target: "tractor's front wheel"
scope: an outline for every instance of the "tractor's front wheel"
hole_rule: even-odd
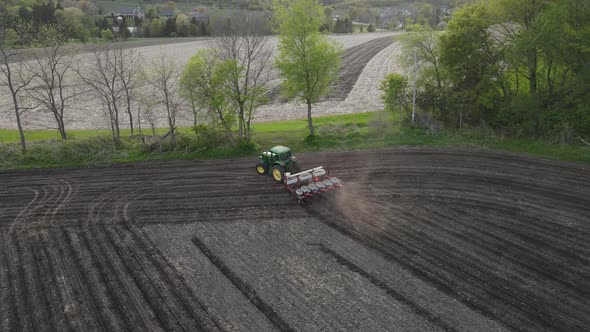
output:
[[[268,170],[268,166],[264,163],[261,162],[256,165],[256,172],[261,175],[263,175],[267,174]]]
[[[283,178],[285,171],[286,170],[282,167],[278,165],[275,165],[272,169],[271,175],[275,180],[276,181],[281,183],[283,182]]]

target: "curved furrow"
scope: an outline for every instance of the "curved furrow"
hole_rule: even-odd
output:
[[[484,268],[499,279],[506,277],[514,281],[512,291],[521,290],[527,282],[543,282],[548,289],[560,289],[568,294],[568,298],[575,300],[564,308],[564,304],[557,305],[553,308],[547,306],[539,309],[543,311],[560,311],[583,312],[585,306],[581,304],[588,295],[579,292],[585,289],[583,277],[578,277],[577,283],[572,280],[564,280],[535,264],[537,257],[533,254],[527,255],[525,250],[511,250],[510,243],[499,237],[488,237],[494,240],[488,240],[485,232],[482,232],[475,227],[471,227],[472,232],[466,232],[464,228],[469,228],[469,224],[464,226],[455,221],[452,225],[447,225],[446,218],[436,218],[436,214],[425,213],[421,215],[404,209],[399,216],[416,222],[403,224],[401,228],[407,228],[410,233],[416,232],[419,224],[421,230],[428,234],[436,234],[435,242],[440,237],[454,240],[447,243],[448,247],[447,252],[462,252],[462,256],[465,261],[475,262],[479,265],[485,264],[477,260],[487,261],[491,266]],[[546,294],[530,294],[525,290],[524,296],[537,298],[530,298],[527,302],[544,302]],[[545,257],[547,263],[552,264],[550,257]],[[390,232],[396,232],[400,229],[396,228]],[[560,262],[552,262],[558,267]],[[520,267],[524,267],[523,271],[519,271]],[[498,281],[498,285],[502,285],[502,281]],[[559,272],[559,267],[554,272]],[[537,263],[543,265],[539,260]]]
[[[91,204],[88,213],[82,233],[85,245],[90,252],[94,261],[100,271],[100,281],[105,283],[109,294],[100,294],[108,296],[113,302],[113,306],[106,308],[112,310],[126,310],[119,315],[125,320],[126,329],[135,330],[161,330],[161,324],[137,287],[129,278],[129,273],[118,254],[116,249],[112,247],[110,239],[106,234],[105,225],[100,225],[99,214],[101,207],[111,199],[126,191],[124,186],[106,192]]]

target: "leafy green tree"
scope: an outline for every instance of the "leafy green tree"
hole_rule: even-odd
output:
[[[18,15],[21,20],[26,21],[30,21],[32,18],[31,12],[29,8],[27,6],[23,5],[21,5],[18,9]]]
[[[103,29],[100,34],[100,38],[107,40],[112,40],[114,37],[113,32],[109,29]]]
[[[509,102],[509,90],[504,73],[505,67],[501,65],[503,53],[501,48],[492,42],[490,29],[491,17],[484,4],[478,3],[471,5],[467,5],[456,11],[453,18],[449,23],[446,33],[441,36],[440,43],[440,63],[444,66],[453,90],[461,92],[461,99],[454,98],[458,103],[473,105],[471,118],[475,123],[481,119],[491,121],[495,116],[495,112],[500,106],[502,101]],[[458,109],[458,106],[451,109]]]
[[[196,118],[198,109],[206,110],[206,117],[209,123],[217,128],[221,128],[232,144],[236,143],[232,129],[235,122],[235,117],[228,94],[226,94],[228,73],[237,64],[232,60],[222,61],[219,56],[217,49],[206,49],[201,49],[190,59],[183,72],[180,81],[181,94],[192,106],[196,123]]]
[[[109,22],[106,17],[101,18],[103,19],[98,19],[95,21],[95,25],[96,25],[99,31],[99,33],[106,29],[111,29],[111,24],[109,24]]]
[[[334,31],[334,22],[333,17],[334,9],[331,7],[325,7],[324,12],[325,16],[322,31]]]
[[[95,1],[89,0],[62,0],[60,1],[64,8],[75,8],[79,9],[87,15],[89,16],[87,17],[92,17],[96,15],[97,9],[96,11]]]
[[[189,20],[187,16],[183,14],[179,14],[176,18],[176,22],[177,31],[178,35],[182,37],[186,37],[190,35],[190,26],[189,28],[190,23]]]
[[[200,22],[199,33],[202,36],[210,36],[211,34],[211,30],[208,24],[209,23],[204,22]]]
[[[441,90],[443,77],[442,70],[440,64],[440,51],[439,47],[438,36],[434,30],[428,26],[414,25],[411,29],[412,33],[405,35],[402,41],[406,52],[405,56],[407,57],[409,62],[414,62],[414,55],[419,62],[427,64],[424,68],[428,67],[432,69],[437,90]]]
[[[351,18],[347,17],[344,20],[344,32],[347,33],[352,33],[353,31],[353,26]]]
[[[314,136],[314,129],[312,119],[312,104],[319,101],[321,97],[327,93],[329,84],[337,78],[342,50],[342,46],[334,41],[330,41],[318,31],[324,20],[324,10],[317,0],[299,0],[289,1],[283,0],[275,5],[275,19],[279,26],[279,38],[278,53],[276,59],[276,64],[284,81],[282,91],[288,99],[298,99],[304,101],[307,105],[307,114],[310,136]]]
[[[32,19],[35,22],[39,24],[49,24],[55,22],[55,10],[52,2],[48,2],[46,3],[37,3],[33,5],[31,13]]]
[[[179,89],[180,96],[188,102],[191,108],[193,115],[193,126],[196,126],[198,122],[198,116],[201,109],[199,100],[202,96],[198,95],[201,82],[200,72],[201,63],[193,56],[182,72],[179,82],[180,91]]]
[[[66,35],[70,38],[76,38],[83,42],[85,42],[91,34],[92,28],[94,28],[94,22],[92,18],[88,16],[81,10],[77,8],[72,7],[68,7],[63,10],[56,10],[55,14],[57,23],[65,29]]]
[[[556,0],[522,0],[518,1],[504,0],[493,0],[489,6],[492,16],[498,20],[498,24],[505,38],[504,42],[511,45],[509,49],[514,59],[518,60],[526,69],[525,77],[529,80],[529,93],[534,95],[537,91],[538,83],[539,55],[539,46],[545,42],[535,37],[534,28],[537,20],[543,11],[552,3],[556,3]]]
[[[130,37],[132,35],[131,34],[128,28],[127,22],[128,21],[124,18],[118,25],[119,30],[117,36],[118,38],[122,39],[126,39]]]
[[[439,22],[438,16],[432,4],[428,3],[423,3],[420,7],[418,11],[418,18],[417,20],[419,24],[426,25],[432,28],[434,28]]]
[[[383,93],[382,97],[387,111],[395,112],[396,111],[405,112],[407,118],[410,116],[410,110],[409,89],[410,89],[407,78],[401,74],[393,73],[389,73],[381,83],[380,88]]]
[[[336,33],[343,33],[344,31],[344,25],[342,20],[339,19],[341,18],[337,18],[336,22],[334,26],[333,32]]]
[[[151,22],[151,27],[150,31],[151,33],[151,37],[157,37],[161,36],[164,30],[164,25],[160,19],[158,18],[153,18]]]

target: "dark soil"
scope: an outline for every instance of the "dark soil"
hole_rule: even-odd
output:
[[[367,63],[378,53],[394,42],[394,39],[390,36],[372,40],[357,46],[347,49],[341,61],[339,75],[338,79],[330,86],[331,92],[326,99],[333,100],[344,100],[352,90]]]
[[[0,331],[26,330],[339,330],[427,331],[549,330],[582,331],[590,329],[590,169],[585,166],[506,154],[458,150],[396,149],[373,151],[298,155],[306,165],[329,164],[332,173],[346,182],[342,191],[301,207],[270,177],[255,175],[255,160],[187,161],[158,162],[100,168],[0,173]]]

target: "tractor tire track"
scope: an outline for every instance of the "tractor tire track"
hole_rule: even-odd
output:
[[[165,291],[171,294],[180,307],[179,313],[183,311],[188,315],[185,319],[186,323],[185,330],[201,330],[205,331],[220,330],[224,329],[218,320],[212,318],[211,314],[198,298],[194,296],[182,278],[176,273],[176,269],[170,264],[158,249],[149,239],[145,233],[140,229],[132,224],[129,224],[127,228],[128,233],[134,238],[135,242],[142,252],[140,257],[143,257],[143,266],[154,266],[158,272],[157,278],[162,281],[162,285],[166,286]],[[162,287],[157,287],[162,292]]]
[[[128,244],[128,250],[135,258],[146,275],[152,275],[149,279],[159,283],[152,286],[157,291],[160,297],[167,303],[171,314],[181,316],[170,317],[167,321],[172,322],[181,322],[183,329],[188,331],[203,330],[211,331],[223,329],[219,321],[213,318],[208,310],[186,285],[181,276],[176,273],[176,269],[172,266],[144,232],[134,224],[129,208],[131,204],[148,193],[133,194],[124,201],[118,201],[115,210],[115,218],[122,209],[122,219],[125,226],[116,229],[122,243]],[[153,182],[150,187],[156,187]],[[177,190],[176,186],[173,190]]]
[[[415,313],[423,317],[428,321],[440,327],[445,331],[458,331],[439,317],[435,316],[427,310],[418,305],[414,301],[388,286],[388,285],[346,258],[321,243],[319,249],[350,270],[359,274],[368,280],[377,287],[382,289],[390,296],[397,301],[409,307]]]
[[[52,271],[55,278],[54,284],[56,285],[60,296],[65,319],[68,325],[70,330],[96,330],[100,328],[104,329],[104,326],[97,315],[98,311],[94,299],[90,294],[89,289],[90,285],[85,280],[83,275],[81,275],[82,268],[77,259],[75,258],[76,254],[71,245],[68,241],[66,231],[63,225],[60,225],[56,217],[69,203],[75,191],[68,181],[60,179],[57,183],[63,196],[58,205],[51,211],[49,224],[54,227],[47,229],[47,237],[45,241],[52,250],[47,251],[51,262]]]
[[[126,312],[119,315],[125,319],[126,329],[153,330],[161,330],[162,323],[153,311],[151,307],[146,301],[140,290],[136,284],[129,280],[129,273],[122,260],[113,246],[110,239],[106,233],[105,225],[99,225],[105,221],[100,220],[100,214],[101,208],[108,200],[124,193],[126,189],[125,187],[119,187],[104,194],[95,201],[90,207],[84,229],[82,233],[86,247],[88,248],[97,264],[106,283],[110,294],[114,302],[114,307],[118,310],[124,308],[128,308]]]

